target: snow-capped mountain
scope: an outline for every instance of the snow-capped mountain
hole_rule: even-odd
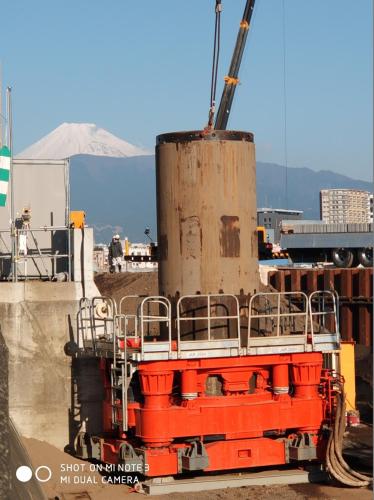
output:
[[[94,124],[84,123],[63,123],[47,135],[18,154],[16,158],[35,159],[64,159],[75,155],[82,154],[98,156],[119,157],[129,157],[152,154],[153,153],[140,147],[135,146],[119,138],[102,128]]]

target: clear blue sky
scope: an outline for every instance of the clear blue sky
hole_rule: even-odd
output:
[[[208,114],[215,0],[130,0],[13,0],[2,5],[0,56],[3,67],[3,85],[13,86],[14,128],[14,152],[19,152],[65,121],[92,122],[133,143],[153,149],[155,136],[162,132],[203,128]],[[285,0],[286,20],[286,69],[288,166],[308,166],[316,170],[327,169],[364,180],[372,179],[372,0]],[[241,84],[238,88],[228,128],[255,132],[258,160],[285,164],[284,130],[282,0],[257,0],[253,24],[240,73]],[[245,0],[223,0],[219,97],[231,56]]]

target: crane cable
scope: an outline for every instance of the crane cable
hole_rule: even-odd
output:
[[[287,98],[286,75],[286,17],[285,0],[282,0],[282,30],[283,52],[283,89],[284,111],[284,149],[285,171],[285,195],[286,209],[288,209],[288,155],[287,132]]]
[[[211,84],[210,103],[208,123],[207,129],[213,128],[213,123],[215,111],[216,90],[217,84],[218,68],[220,49],[220,31],[221,17],[222,7],[221,0],[216,0],[215,11],[215,22],[214,39],[213,56],[212,71]]]

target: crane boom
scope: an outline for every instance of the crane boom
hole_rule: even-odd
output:
[[[226,130],[227,125],[230,112],[236,88],[239,81],[238,77],[239,71],[248,33],[255,3],[255,0],[247,0],[246,3],[242,20],[240,24],[239,30],[228,74],[225,78],[225,83],[216,119],[214,128],[218,130]]]

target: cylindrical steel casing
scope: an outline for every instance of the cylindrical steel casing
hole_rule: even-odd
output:
[[[252,133],[228,131],[213,131],[208,134],[199,131],[164,134],[157,137],[156,156],[157,207],[159,259],[159,293],[169,297],[199,293],[203,294],[228,293],[237,295],[252,293],[259,288],[256,195],[256,180],[255,149]]]

